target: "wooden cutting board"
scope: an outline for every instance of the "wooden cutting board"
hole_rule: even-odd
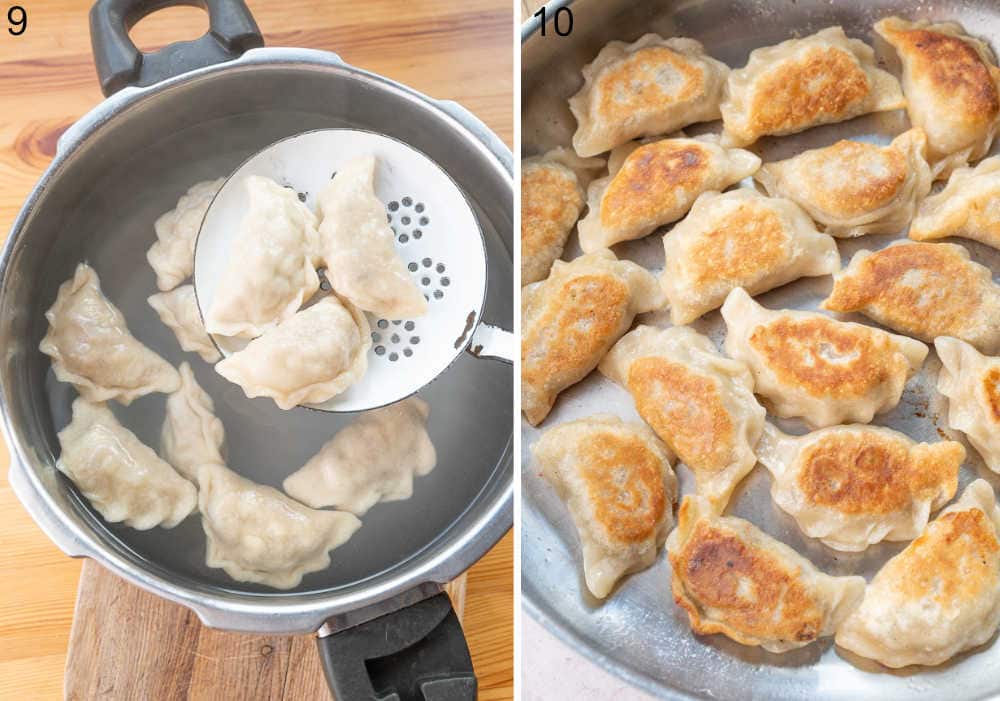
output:
[[[330,698],[313,635],[287,636],[251,635],[219,631],[205,627],[191,611],[127,583],[91,560],[83,564],[65,672],[65,690],[68,701],[92,701],[103,699],[174,701],[211,701],[289,699],[321,700]],[[464,613],[466,575],[447,586],[460,619]]]
[[[0,513],[4,514],[5,557],[0,564],[0,699],[61,699],[66,661],[66,686],[83,699],[171,699],[179,697],[219,701],[266,698],[328,699],[311,637],[255,640],[206,630],[186,611],[124,584],[93,563],[67,559],[46,538],[18,504],[6,482],[7,449],[0,442]],[[513,7],[509,0],[368,0],[247,0],[269,46],[297,46],[335,51],[350,63],[391,77],[435,97],[456,100],[472,110],[509,144],[513,144]],[[0,166],[5,186],[0,191],[0,238],[7,232],[23,201],[54,154],[56,140],[65,129],[101,100],[90,50],[86,16],[94,0],[21,1],[29,16],[26,33],[10,37],[0,21],[0,100],[5,108],[0,127]],[[509,699],[513,696],[513,538],[510,534],[469,572],[469,594],[464,623],[480,685],[480,700]],[[146,51],[173,40],[196,38],[208,25],[203,14],[191,8],[172,8],[143,20],[132,35]],[[127,692],[150,675],[162,686],[145,697]],[[65,656],[78,580],[77,621],[72,652]],[[8,3],[0,6],[0,20],[5,18]],[[140,638],[134,629],[151,631]]]

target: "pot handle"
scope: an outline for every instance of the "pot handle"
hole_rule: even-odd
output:
[[[316,638],[327,680],[334,698],[355,701],[476,701],[477,682],[463,631],[447,594],[441,593],[407,607],[340,631]]]
[[[127,86],[148,86],[191,70],[237,58],[249,49],[263,46],[263,38],[253,17],[243,0],[97,0],[89,13],[92,48],[102,91],[107,97]],[[173,43],[155,52],[142,54],[129,37],[128,31],[144,17],[158,10],[174,6],[191,6],[203,8],[209,13],[209,32],[196,40]]]

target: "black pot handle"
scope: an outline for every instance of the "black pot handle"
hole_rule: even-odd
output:
[[[317,639],[325,673],[333,696],[339,701],[475,701],[477,684],[463,631],[447,594],[441,593],[412,605],[361,624]]]
[[[246,51],[263,45],[263,38],[253,17],[243,0],[97,0],[90,11],[90,27],[93,52],[102,91],[106,97],[127,86],[147,86],[194,69],[237,58]],[[129,30],[144,17],[158,10],[174,6],[191,6],[203,8],[209,13],[209,32],[196,40],[173,43],[154,53],[142,53],[129,38]]]

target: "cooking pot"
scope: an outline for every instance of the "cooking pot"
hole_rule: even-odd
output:
[[[0,257],[0,341],[4,350],[0,373],[0,411],[11,456],[9,480],[17,496],[47,535],[69,556],[91,558],[136,585],[191,608],[206,625],[233,630],[278,633],[316,632],[331,688],[337,698],[457,699],[475,696],[475,680],[461,628],[441,587],[479,559],[512,526],[512,366],[476,355],[500,355],[510,336],[487,324],[510,328],[512,321],[512,153],[485,125],[456,103],[433,100],[391,80],[348,65],[332,52],[265,47],[256,24],[242,0],[99,0],[91,12],[91,34],[98,75],[106,98],[60,137],[56,154],[15,220]],[[54,378],[38,344],[46,329],[45,311],[78,262],[86,259],[100,272],[104,293],[122,310],[134,335],[175,364],[188,359],[226,427],[229,465],[252,480],[277,486],[352,417],[305,410],[281,411],[268,400],[250,400],[193,356],[184,355],[144,299],[157,290],[144,253],[154,239],[153,223],[193,182],[228,175],[252,153],[287,135],[328,127],[352,127],[389,135],[424,153],[460,184],[478,218],[489,263],[483,325],[466,340],[476,353],[465,353],[419,395],[432,405],[428,429],[440,457],[435,471],[417,480],[411,500],[373,507],[352,540],[332,553],[333,565],[286,592],[234,581],[204,563],[204,538],[196,515],[171,530],[138,531],[103,521],[54,465],[60,450],[55,432],[68,423],[74,391]],[[146,14],[170,5],[197,5],[209,11],[210,31],[201,38],[142,55],[128,37],[128,30]],[[163,414],[164,395],[149,395],[127,408],[113,407],[123,422],[147,444],[156,446]]]

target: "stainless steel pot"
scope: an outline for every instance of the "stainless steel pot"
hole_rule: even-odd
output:
[[[44,312],[79,260],[89,260],[100,272],[105,293],[122,309],[135,335],[176,364],[185,357],[144,301],[156,288],[144,254],[153,239],[152,223],[193,182],[228,174],[253,152],[285,136],[323,127],[357,127],[387,134],[424,152],[461,184],[481,223],[490,270],[483,320],[509,329],[512,322],[512,184],[510,151],[480,121],[456,103],[433,100],[388,79],[348,65],[333,53],[299,49],[266,49],[242,0],[202,0],[212,24],[207,36],[142,56],[128,38],[127,29],[154,9],[191,0],[100,0],[90,14],[94,53],[106,99],[63,134],[54,159],[18,214],[0,258],[0,345],[0,408],[11,455],[10,484],[38,524],[62,550],[73,557],[91,557],[134,584],[191,608],[209,627],[288,634],[318,630],[331,684],[340,699],[380,697],[397,682],[400,698],[467,698],[475,683],[461,630],[440,587],[479,559],[512,525],[512,366],[466,354],[420,394],[433,407],[429,428],[440,458],[435,471],[418,481],[412,500],[374,507],[353,539],[334,552],[331,568],[307,576],[299,587],[286,593],[235,582],[204,564],[204,538],[196,517],[171,530],[138,531],[104,522],[53,465],[59,449],[56,431],[68,422],[73,389],[55,381],[37,346],[46,328]],[[251,479],[276,486],[351,418],[304,410],[282,412],[266,400],[250,401],[202,363],[195,370],[227,428],[230,465]],[[162,395],[142,398],[127,409],[115,408],[123,422],[148,444],[156,445],[165,402]],[[420,653],[431,665],[419,682],[419,669],[366,671],[365,659],[399,652],[393,659],[408,664]],[[490,338],[469,341],[489,353]]]
[[[916,700],[1000,698],[1000,645],[995,640],[940,667],[892,671],[835,649],[829,638],[781,656],[738,644],[722,636],[693,636],[685,614],[671,601],[669,564],[662,555],[650,569],[629,578],[603,603],[581,593],[577,537],[564,507],[532,467],[529,450],[539,431],[525,424],[522,430],[522,597],[527,611],[585,655],[639,687],[666,699],[905,699]],[[581,70],[609,40],[633,41],[648,32],[692,37],[704,43],[709,54],[736,68],[744,65],[751,50],[836,25],[874,45],[889,69],[899,74],[893,51],[873,38],[871,27],[879,18],[893,14],[960,21],[970,33],[989,39],[1000,49],[1000,7],[992,0],[842,0],[679,0],[672,2],[612,0],[561,0],[547,5],[550,22],[560,7],[569,7],[574,18],[572,34],[560,37],[551,27],[542,38],[537,17],[522,27],[522,155],[529,156],[569,142],[576,126],[566,100],[582,86]],[[760,467],[739,486],[728,512],[746,519],[794,548],[830,574],[860,574],[869,578],[906,543],[880,543],[861,553],[838,553],[803,535],[792,520],[771,502],[767,472]],[[904,112],[868,116],[782,138],[765,138],[753,146],[767,162],[848,138],[884,143],[908,126]],[[935,387],[939,362],[932,352],[921,372],[910,381],[899,406],[873,422],[900,430],[917,440],[936,441],[949,430]],[[563,394],[542,428],[597,412],[609,412],[640,421],[628,393],[596,373]],[[816,309],[831,287],[830,277],[799,280],[757,298],[768,308]],[[663,267],[662,236],[656,235],[614,247],[617,254],[655,270]],[[960,476],[960,487],[981,476],[1000,489],[1000,480],[971,451]],[[889,235],[837,241],[844,262],[859,248],[881,248],[900,236]],[[974,259],[1000,274],[1000,251],[962,239]],[[726,329],[717,311],[691,325],[720,345]],[[692,475],[683,466],[678,470],[682,494],[693,491]],[[639,322],[668,327],[668,314],[645,315]],[[807,429],[800,421],[778,421],[782,429],[799,434]],[[580,253],[575,237],[567,244],[567,260]],[[696,125],[692,131],[719,130],[717,125]],[[849,320],[871,323],[858,314]]]

